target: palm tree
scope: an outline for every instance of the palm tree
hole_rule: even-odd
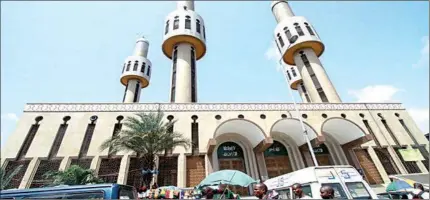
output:
[[[172,121],[164,122],[164,113],[160,111],[154,113],[136,113],[135,116],[128,117],[124,120],[123,127],[120,133],[107,140],[100,146],[100,150],[109,149],[109,154],[114,154],[121,151],[128,152],[134,152],[139,160],[139,166],[142,172],[144,170],[146,171],[153,170],[155,166],[155,159],[157,154],[166,153],[166,150],[171,150],[178,146],[182,146],[186,149],[190,148],[191,142],[188,138],[184,138],[182,134],[171,130],[176,121]],[[145,185],[149,186],[152,179],[152,173],[142,173],[142,180]]]
[[[49,180],[53,180],[52,185],[51,183],[52,186],[57,185],[81,185],[92,184],[103,183],[103,181],[96,176],[93,170],[89,169],[85,169],[77,165],[72,165],[67,169],[63,171],[50,171],[48,172],[43,175],[45,179]]]
[[[2,190],[8,188],[8,187],[14,176],[16,176],[21,170],[23,166],[24,165],[19,165],[19,166],[13,169],[11,173],[7,175],[6,172],[6,170],[2,168],[0,168],[0,179],[1,177],[0,188]]]

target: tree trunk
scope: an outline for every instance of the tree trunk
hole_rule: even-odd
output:
[[[145,154],[141,157],[140,168],[140,169],[147,170],[145,171],[152,170],[150,171],[154,170],[155,160],[155,155],[151,154]],[[152,173],[148,173],[146,174],[142,174],[142,177],[143,185],[149,187],[153,177],[153,175]],[[142,186],[142,183],[139,185]]]

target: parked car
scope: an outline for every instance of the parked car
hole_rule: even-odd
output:
[[[413,196],[411,191],[396,191],[394,192],[389,192],[381,193],[377,194],[378,198],[381,199],[402,199],[402,196],[405,195],[406,195],[407,199],[412,199],[412,195]],[[403,199],[405,199],[404,197]]]
[[[41,188],[22,189],[4,190],[0,190],[0,199],[137,199],[137,193],[135,188],[131,186],[122,185],[118,184],[94,184],[90,185],[66,186],[47,187]]]

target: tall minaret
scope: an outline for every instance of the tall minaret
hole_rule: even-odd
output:
[[[202,17],[194,11],[194,1],[178,1],[176,10],[172,12],[166,17],[165,22],[164,40],[162,48],[164,54],[173,61],[171,82],[170,101],[177,103],[184,103],[197,102],[197,94],[196,61],[202,58],[206,52],[206,46],[205,42],[206,38],[204,22]]]
[[[134,55],[130,56],[125,60],[123,69],[122,74],[120,80],[123,85],[126,86],[123,99],[123,103],[138,103],[140,98],[141,92],[141,88],[145,88],[149,85],[151,74],[151,68],[152,64],[147,58],[148,51],[149,47],[149,42],[144,37],[137,39],[135,46]]]
[[[289,79],[291,88],[299,91],[303,101],[309,103],[340,103],[341,100],[335,88],[331,82],[319,59],[324,50],[324,45],[321,41],[318,35],[310,23],[303,17],[299,16],[295,16],[289,5],[286,1],[273,1],[271,8],[278,24],[274,32],[276,43],[284,61],[289,66],[286,72]]]

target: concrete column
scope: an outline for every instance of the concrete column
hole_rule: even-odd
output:
[[[255,156],[257,161],[256,161],[259,172],[260,177],[256,177],[260,179],[263,177],[268,177],[267,167],[266,166],[264,154],[265,153],[261,152],[259,153],[255,153]]]
[[[137,84],[139,81],[135,79],[132,79],[128,81],[128,84],[126,92],[125,90],[126,95],[125,93],[124,103],[134,103],[134,99],[136,92],[136,88]],[[138,97],[137,98],[137,102],[135,103],[139,102],[140,96],[140,92],[141,88],[140,87],[140,83],[139,86],[137,93]]]
[[[369,154],[370,158],[371,156],[372,161],[375,165],[385,184],[389,183],[391,182],[384,168],[377,155],[375,151],[372,147],[368,147],[367,150]]]
[[[178,166],[177,171],[178,181],[177,186],[180,187],[186,187],[186,157],[184,153],[181,153],[178,157]]]
[[[213,167],[211,156],[206,154],[205,157],[205,166],[206,176],[207,176],[213,172],[213,168],[212,165]]]
[[[341,100],[334,86],[330,80],[328,76],[319,59],[313,50],[309,48],[307,48],[295,53],[294,58],[296,64],[301,74],[303,82],[307,89],[311,99],[312,99],[313,103],[320,103],[322,102],[321,98],[313,81],[309,73],[307,68],[302,60],[300,52],[302,51],[306,56],[317,79],[327,98],[329,103],[341,103]]]
[[[277,0],[279,1],[273,1],[272,4],[272,12],[275,17],[275,18],[278,23],[284,20],[294,16],[294,14],[287,1],[281,1]]]
[[[293,170],[298,170],[301,169],[305,168],[305,163],[304,165],[303,157],[301,153],[299,148],[297,147],[293,147],[295,148],[290,148],[293,150],[290,152],[294,153],[290,156],[294,158],[291,159],[294,160],[296,167],[295,169],[293,167]]]
[[[175,103],[190,103],[192,99],[191,98],[192,90],[191,85],[191,45],[187,43],[181,43],[177,45],[177,57],[176,74],[175,97]]]
[[[124,184],[124,186],[127,182],[128,173],[129,169],[130,160],[130,156],[131,155],[127,154],[123,156],[121,160],[119,172],[117,182],[119,184]]]
[[[40,163],[40,161],[38,157],[34,157],[30,162],[25,173],[21,182],[18,189],[24,189],[29,187],[34,176]]]
[[[428,173],[429,172],[426,168],[424,164],[420,161],[415,162],[417,163],[417,165],[422,173]]]
[[[95,174],[98,174],[99,166],[100,166],[101,158],[99,156],[95,156],[92,161],[90,166],[90,170],[91,169],[95,171]]]
[[[307,150],[301,150],[301,154],[303,155],[304,160],[306,163],[308,167],[315,166],[313,162],[312,158],[309,151]]]
[[[407,170],[406,169],[403,165],[400,159],[397,155],[395,151],[392,147],[393,146],[389,146],[388,148],[387,146],[387,149],[391,157],[392,157],[395,164],[399,170],[400,172],[400,174],[408,174]]]
[[[71,158],[69,156],[65,156],[67,157],[64,157],[60,164],[59,169],[59,171],[63,171],[67,169],[69,166],[71,162]]]

